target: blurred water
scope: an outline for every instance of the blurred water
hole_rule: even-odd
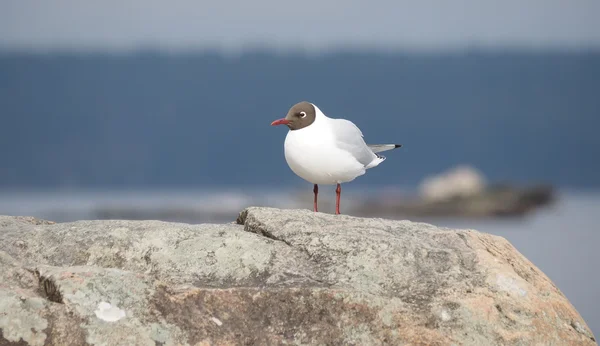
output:
[[[588,193],[561,192],[557,203],[523,218],[478,220],[458,219],[432,219],[420,220],[440,226],[455,228],[469,228],[505,237],[522,253],[545,273],[565,294],[580,313],[596,335],[600,335],[600,304],[598,300],[600,285],[597,266],[600,262],[600,251],[596,248],[600,242],[600,192]],[[213,190],[163,191],[97,191],[45,192],[0,192],[0,215],[27,215],[61,222],[82,219],[125,218],[132,219],[158,219],[185,222],[232,222],[240,210],[251,205],[273,206],[281,208],[310,208],[312,201],[309,189],[298,192],[292,190],[276,191],[255,189],[249,190],[224,190]],[[348,189],[343,202],[345,206],[355,205],[358,196],[364,196],[366,191]],[[332,199],[331,191],[324,189],[322,197],[325,212],[330,212]]]
[[[403,143],[404,148],[389,153],[383,168],[370,171],[351,185],[418,184],[423,178],[462,163],[475,166],[492,182],[541,183],[572,187],[600,187],[600,160],[595,159],[600,142],[597,130],[600,126],[600,51],[581,52],[469,51],[461,53],[418,54],[347,51],[316,57],[256,50],[231,59],[212,51],[184,54],[142,52],[122,55],[59,53],[54,54],[0,53],[0,158],[0,188],[79,188],[83,187],[140,188],[236,185],[274,185],[287,187],[301,181],[290,172],[283,157],[283,144],[287,129],[268,126],[274,119],[284,117],[290,106],[304,99],[315,103],[330,117],[348,119],[360,127],[367,141]]]

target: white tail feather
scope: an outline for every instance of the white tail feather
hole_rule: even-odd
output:
[[[368,144],[368,147],[374,152],[372,153],[377,153],[386,151],[391,150],[396,148],[401,147],[401,145],[395,144]]]

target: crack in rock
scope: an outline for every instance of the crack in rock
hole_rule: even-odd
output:
[[[248,210],[244,210],[244,211],[240,213],[236,221],[236,223],[240,225],[244,225],[244,231],[257,234],[273,240],[282,242],[289,246],[292,246],[292,244],[286,240],[278,237],[273,234],[264,228],[264,225],[258,221],[253,219],[249,220],[248,217]]]
[[[61,293],[55,282],[54,278],[51,276],[45,276],[41,274],[39,270],[35,270],[34,274],[35,274],[38,280],[39,284],[39,289],[43,294],[41,295],[50,301],[61,304],[64,304],[63,298]]]

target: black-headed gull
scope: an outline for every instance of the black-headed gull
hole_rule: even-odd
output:
[[[353,122],[343,119],[335,119],[327,117],[315,104],[304,101],[292,106],[285,118],[273,121],[271,125],[286,125],[289,129],[284,145],[285,158],[290,168],[295,174],[314,185],[314,212],[318,211],[317,202],[318,184],[337,185],[336,194],[336,214],[340,214],[341,183],[349,182],[364,174],[368,168],[374,168],[387,158],[377,153],[401,147],[399,144],[385,144],[369,145],[365,143],[362,132]]]

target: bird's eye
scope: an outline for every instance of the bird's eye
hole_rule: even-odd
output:
[[[305,114],[307,113],[303,111],[299,113],[299,114],[301,118],[305,118],[307,114]]]

